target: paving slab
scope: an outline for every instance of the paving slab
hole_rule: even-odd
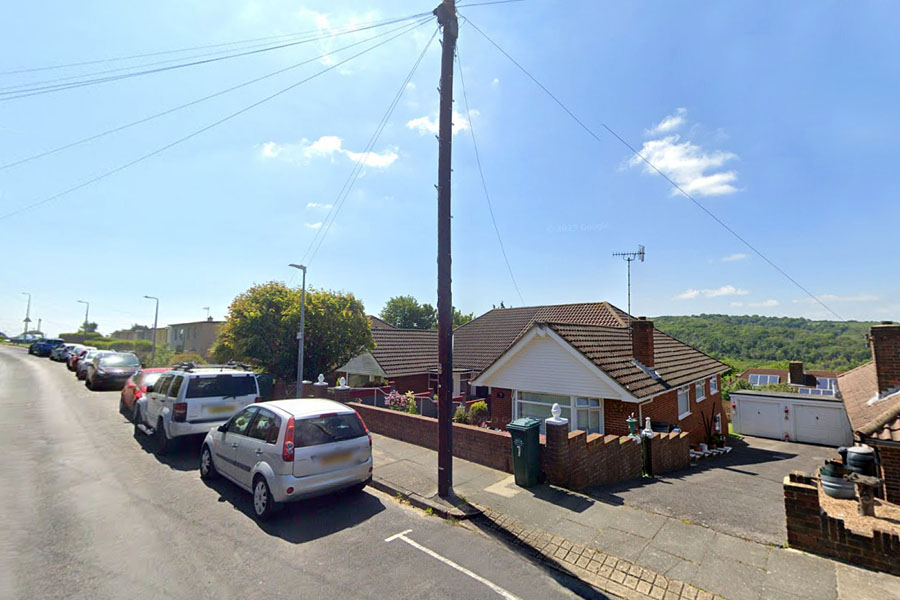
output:
[[[675,519],[667,519],[653,538],[650,545],[671,554],[695,563],[701,563],[716,534],[712,530],[684,523]]]
[[[819,600],[833,600],[837,598],[836,575],[836,563],[827,559],[807,555],[798,551],[788,549],[776,548],[770,554],[767,563],[767,571],[765,579],[765,587],[808,598],[815,598]]]
[[[635,563],[643,567],[653,570],[660,574],[668,576],[670,572],[678,568],[678,571],[688,574],[684,580],[689,580],[695,574],[697,565],[677,556],[668,553],[650,544],[648,544],[642,551],[639,556],[635,559]]]
[[[900,598],[900,578],[883,573],[879,573],[843,564],[836,564],[836,573],[838,597],[843,600],[883,600]]]
[[[758,600],[763,597],[761,591],[765,577],[764,570],[717,556],[708,556],[700,565],[696,573],[690,582],[694,586],[726,597],[730,600]]]
[[[594,539],[594,544],[606,552],[629,561],[634,562],[649,543],[648,539],[641,536],[637,536],[614,528],[608,528],[598,532]]]
[[[771,549],[769,546],[748,541],[728,534],[716,533],[709,547],[710,553],[720,557],[750,565],[762,569],[767,567],[769,554]]]

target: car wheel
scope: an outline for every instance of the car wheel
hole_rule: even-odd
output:
[[[126,413],[126,407],[124,403],[124,399],[123,394],[120,394],[119,406],[119,410],[120,414],[124,416]]]
[[[165,430],[163,418],[159,418],[155,432],[156,442],[156,454],[163,456],[167,454],[171,449],[172,443]]]
[[[209,480],[214,480],[219,478],[219,474],[214,465],[211,451],[208,445],[204,444],[201,452],[200,463],[200,473],[201,479],[208,481]]]
[[[134,425],[134,434],[136,437],[144,432],[139,427],[141,420],[139,406],[135,403],[132,416],[132,421]]]
[[[87,388],[92,390],[93,388],[93,386],[89,377],[86,377],[85,380],[85,385]]]
[[[276,506],[266,481],[262,475],[258,475],[254,480],[253,491],[253,507],[256,518],[261,521],[265,521],[275,512]]]

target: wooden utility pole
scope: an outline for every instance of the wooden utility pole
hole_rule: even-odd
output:
[[[442,497],[448,497],[452,491],[452,404],[453,382],[452,337],[451,250],[451,154],[454,56],[458,32],[458,23],[455,7],[455,0],[444,0],[433,12],[443,29],[440,95],[439,134],[438,211],[438,345],[440,368],[438,380],[438,494]]]

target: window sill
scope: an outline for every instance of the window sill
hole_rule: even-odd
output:
[[[678,420],[680,421],[689,416],[692,414],[691,411],[686,411],[688,412],[683,413],[678,416]]]
[[[699,403],[706,399],[706,396],[695,399],[697,403]]]

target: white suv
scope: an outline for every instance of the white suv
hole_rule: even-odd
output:
[[[279,504],[350,488],[362,490],[372,479],[372,439],[361,417],[350,407],[328,399],[289,399],[248,406],[223,425],[209,431],[203,443],[200,460],[200,476],[205,480],[223,476],[253,494],[253,506],[256,517],[263,521],[274,512]]]
[[[261,400],[256,376],[247,366],[230,363],[226,365],[195,365],[189,362],[166,371],[136,404],[134,424],[136,433],[140,432],[156,437],[156,452],[161,455],[167,453],[176,439],[185,436],[205,434],[212,428],[223,424],[244,407]]]

